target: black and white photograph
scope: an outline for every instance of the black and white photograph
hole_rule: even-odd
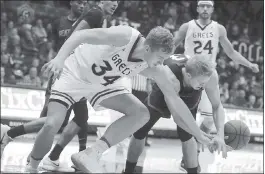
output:
[[[264,1],[260,0],[135,0],[112,1],[102,0],[0,0],[1,4],[1,141],[1,173],[116,173],[121,174],[148,173],[264,173]]]

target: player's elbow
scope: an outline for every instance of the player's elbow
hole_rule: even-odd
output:
[[[213,112],[219,112],[217,111],[223,108],[223,107],[221,102],[218,103],[214,104],[213,103],[212,108]]]

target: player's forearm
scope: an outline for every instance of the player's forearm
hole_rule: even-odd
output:
[[[217,135],[220,136],[221,139],[224,139],[224,126],[225,116],[224,109],[221,103],[217,108],[213,108],[213,117],[215,126],[217,131]]]
[[[182,100],[176,95],[171,95],[173,96],[166,97],[165,99],[168,107],[173,117],[176,124],[186,131],[194,136],[194,137],[199,138],[201,137],[201,132],[198,126],[197,125],[195,120],[193,116],[188,108]]]
[[[247,67],[250,67],[251,66],[251,62],[250,62],[238,52],[234,50],[235,51],[233,51],[227,55],[231,58],[231,59],[237,63]]]

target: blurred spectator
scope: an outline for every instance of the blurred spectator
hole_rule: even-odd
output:
[[[32,62],[32,67],[35,67],[36,68],[38,73],[39,73],[41,69],[40,64],[40,60],[38,58],[34,58]]]
[[[21,54],[21,50],[20,46],[16,46],[18,47],[15,47],[12,55],[12,59],[14,63],[17,63],[21,65],[23,64],[25,60],[24,59],[24,55]]]
[[[18,84],[32,86],[37,87],[41,87],[41,81],[39,77],[38,78],[37,68],[33,67],[31,67],[29,71],[29,74],[25,76],[24,76],[23,80]]]
[[[234,104],[236,106],[242,107],[246,107],[247,106],[247,102],[245,98],[246,96],[246,95],[245,91],[241,89],[240,91],[239,89],[238,95],[234,100],[232,104]]]
[[[53,28],[52,24],[50,23],[48,23],[46,28],[47,36],[48,41],[52,41],[54,37]]]
[[[37,44],[41,44],[45,42],[47,42],[47,34],[45,28],[44,29],[42,21],[41,19],[37,19],[36,24],[36,25],[32,27],[32,30],[33,34],[36,38],[36,40]]]
[[[231,32],[229,32],[230,36],[228,37],[232,40],[238,40],[240,37],[240,29],[238,25],[237,24],[233,24],[231,30]]]
[[[172,17],[169,17],[167,21],[165,22],[164,27],[169,30],[173,33],[175,30],[175,22]]]
[[[260,109],[264,109],[263,97],[259,97],[261,98],[258,98],[257,102],[255,103],[254,108]]]
[[[2,65],[1,67],[1,85],[6,83],[6,80],[5,69]]]
[[[240,41],[246,43],[248,43],[249,45],[250,42],[248,30],[248,27],[247,27],[243,29],[243,32],[239,40]]]
[[[1,42],[1,54],[7,54],[8,53],[7,48],[7,42]]]
[[[1,15],[1,36],[7,35],[8,30],[7,29],[7,23],[8,21],[6,12],[2,12]]]
[[[2,54],[1,57],[1,66],[5,68],[5,74],[8,78],[11,74],[12,76],[12,65],[10,61],[10,55],[6,54]]]
[[[229,85],[226,81],[220,88],[220,92],[224,97],[226,102],[229,98]]]
[[[36,57],[38,54],[38,50],[36,46],[37,45],[35,41],[31,32],[31,25],[25,24],[24,24],[21,29],[21,40],[22,54],[25,55],[25,62],[26,64],[30,64],[32,62],[32,58]]]
[[[128,12],[124,11],[122,12],[120,17],[118,17],[119,22],[120,20],[120,25],[123,25],[124,22],[126,26],[127,24],[128,26],[129,19],[127,17],[127,13]]]
[[[256,96],[252,94],[250,96],[249,94],[248,101],[248,102],[246,106],[251,109],[253,109],[256,102]]]

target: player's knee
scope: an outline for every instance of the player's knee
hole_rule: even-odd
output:
[[[138,109],[135,110],[138,110],[137,113],[138,111],[137,116],[139,118],[137,118],[142,124],[143,125],[147,123],[150,119],[150,114],[148,108],[143,105],[143,106]]]
[[[134,138],[140,140],[142,140],[147,137],[148,132],[147,132],[143,130],[140,130],[136,131],[133,135]]]
[[[178,127],[177,129],[178,135],[181,141],[182,142],[186,142],[193,138],[193,136],[187,132],[182,129]]]

